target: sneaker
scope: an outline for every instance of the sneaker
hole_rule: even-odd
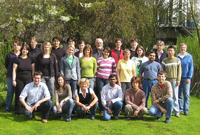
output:
[[[118,115],[115,115],[113,116],[115,120],[118,120],[119,119]]]
[[[48,122],[47,119],[42,119],[43,124],[44,123],[47,123]]]
[[[189,114],[189,112],[187,111],[183,113],[185,114],[184,115],[188,116]]]
[[[175,117],[180,118],[180,114],[175,114]]]
[[[161,120],[163,118],[163,114],[162,112],[161,117],[157,117],[157,120]]]
[[[166,118],[165,123],[171,123],[170,119],[168,118]]]
[[[71,117],[67,117],[65,121],[68,122],[72,121],[71,120]]]
[[[91,116],[91,120],[95,120],[95,116]]]

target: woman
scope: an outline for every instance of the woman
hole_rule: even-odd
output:
[[[90,116],[91,120],[94,120],[95,119],[95,115],[97,107],[98,107],[98,102],[97,104],[98,99],[94,92],[90,87],[89,89],[89,80],[86,78],[82,78],[79,83],[79,85],[80,89],[77,89],[75,92],[75,96],[76,106],[77,104],[76,108],[78,116],[78,117],[83,118],[86,112],[87,114],[90,110],[91,111]]]
[[[15,40],[13,44],[14,46],[14,50],[10,52],[6,55],[5,64],[5,66],[7,70],[7,76],[6,74],[7,80],[7,87],[8,87],[7,91],[6,104],[6,108],[5,112],[8,113],[6,112],[10,112],[11,108],[12,99],[13,99],[14,90],[15,90],[13,85],[12,82],[12,76],[13,68],[13,64],[17,58],[20,54],[21,44],[19,40]]]
[[[139,77],[139,72],[141,64],[147,61],[148,61],[148,57],[145,56],[145,52],[144,48],[140,45],[138,47],[137,45],[135,57],[132,57],[131,59],[134,63],[135,67],[135,71],[136,77]]]
[[[118,83],[120,87],[121,85],[123,93],[123,98],[125,95],[125,90],[129,89],[130,87],[131,89],[131,85],[130,81],[133,76],[135,76],[135,67],[133,61],[130,60],[130,50],[126,49],[125,49],[123,53],[124,57],[124,59],[123,59],[118,62],[117,69],[117,73]]]
[[[75,47],[76,42],[76,38],[73,36],[69,36],[67,40],[67,44],[70,45],[74,46]],[[75,52],[80,51],[77,49],[75,49]]]
[[[103,87],[104,86],[109,83],[109,80],[108,79],[111,74],[116,74],[116,64],[114,58],[110,57],[109,58],[111,50],[110,47],[105,47],[104,51],[103,52],[103,57],[101,57],[97,60],[97,64],[96,81],[97,94],[99,101],[99,110],[101,115],[103,113],[103,109],[104,109],[101,102],[101,91]]]
[[[83,78],[87,78],[90,82],[90,88],[93,89],[94,89],[94,77],[96,73],[97,67],[96,59],[93,56],[92,58],[93,51],[91,47],[92,46],[88,44],[84,47],[83,54],[84,52],[84,56],[80,58],[79,58],[81,70],[81,77]]]
[[[52,102],[53,100],[54,86],[55,80],[55,76],[59,75],[58,74],[58,66],[57,59],[55,55],[56,54],[51,53],[52,47],[50,43],[48,42],[44,42],[42,46],[42,53],[37,56],[35,66],[35,70],[37,71],[41,71],[43,73],[42,82],[46,83],[47,86],[49,90],[51,97]]]
[[[37,56],[42,53],[41,49],[37,47],[38,42],[36,38],[34,37],[32,37],[30,41],[30,46],[31,44],[30,49],[30,55],[29,53],[30,56],[34,61],[35,62]]]
[[[79,58],[83,57],[83,50],[85,46],[85,41],[81,40],[78,45],[79,45],[79,51],[77,51],[74,55]]]
[[[67,48],[67,54],[63,57],[61,59],[60,64],[60,68],[61,74],[63,74],[64,75],[67,82],[71,87],[72,95],[73,99],[75,99],[75,91],[77,87],[77,82],[80,81],[80,67],[79,60],[76,56],[72,55],[74,54],[74,50],[75,50],[74,46],[70,45]]]
[[[55,85],[56,88],[55,93],[55,102],[56,106],[54,106],[53,111],[54,109],[54,113],[58,113],[62,116],[61,117],[66,114],[66,122],[70,122],[71,120],[71,114],[75,104],[72,98],[72,95],[70,86],[66,83],[64,75],[59,75],[56,80]]]
[[[21,107],[22,105],[20,101],[19,100],[19,96],[25,85],[31,82],[32,82],[32,76],[34,73],[34,67],[35,65],[32,59],[32,58],[29,57],[29,52],[30,50],[29,45],[26,44],[22,46],[21,50],[21,54],[16,60],[13,65],[13,86],[16,87],[15,92],[15,115],[20,115],[21,111]]]

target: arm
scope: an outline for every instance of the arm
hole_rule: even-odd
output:
[[[58,75],[59,70],[58,72],[59,69],[58,68],[58,63],[55,53],[54,55],[54,64],[55,76],[56,78]]]
[[[118,85],[121,86],[120,77],[120,68],[119,70],[118,68],[117,73]]]
[[[112,67],[112,73],[115,74],[116,74],[117,70],[116,64],[114,59],[113,58]]]
[[[141,89],[143,89],[142,82],[142,74],[140,72],[139,74],[140,86]]]
[[[128,89],[125,93],[125,100],[126,104],[130,104],[134,109],[138,110],[138,106],[132,102],[131,102],[130,98],[131,94],[130,94]]]
[[[25,108],[30,112],[32,112],[34,109],[26,104],[25,100],[23,98],[19,98],[20,101]]]
[[[32,63],[31,67],[32,65],[32,76],[34,76],[35,68],[35,63]]]
[[[191,55],[190,56],[189,70],[188,73],[189,79],[191,79],[193,75],[194,66],[193,65],[193,59]]]
[[[172,97],[172,87],[170,83],[168,82],[167,81],[166,86],[163,86],[163,90],[166,89],[167,90],[167,94],[159,98],[159,102],[160,102],[164,103],[168,98]]]
[[[10,58],[8,54],[7,53],[5,60],[5,66],[7,70],[8,67]]]
[[[13,71],[12,76],[13,74],[12,78],[13,82],[12,83],[15,88],[17,84],[16,81],[16,74],[18,65],[15,63],[13,63]]]
[[[137,76],[135,74],[135,66],[133,62],[132,67],[132,71],[133,77]]]
[[[42,103],[48,100],[50,100],[50,97],[46,97],[42,99],[37,102],[32,108],[33,110],[37,111],[37,107]]]
[[[66,57],[62,57],[59,64],[60,64],[60,72],[63,76],[64,74],[64,68],[65,70],[64,66],[63,62],[64,64],[64,58]]]
[[[106,109],[106,98],[105,87],[106,87],[105,85],[102,89],[101,94],[101,98],[102,104]]]
[[[152,103],[152,104],[160,109],[162,107],[159,103],[159,99],[158,99],[155,94],[156,92],[156,88],[154,84],[151,89]]]
[[[97,63],[95,58],[93,58],[93,76],[95,76],[97,69]]]
[[[80,69],[81,71],[80,66],[79,59],[77,58],[76,68],[77,72],[76,70],[77,74],[77,76],[78,82],[79,82],[81,78]]]
[[[181,66],[181,62],[179,58],[178,61],[179,59],[178,63],[177,67],[178,65],[177,70],[178,70],[177,73],[177,84],[175,85],[179,86],[180,84],[182,72]]]

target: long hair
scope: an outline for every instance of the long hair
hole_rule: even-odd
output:
[[[55,86],[56,90],[60,89],[60,85],[58,83],[58,78],[61,77],[62,77],[64,81],[63,89],[66,88],[67,84],[67,83],[65,79],[64,75],[60,74],[59,74],[56,79],[55,84]]]

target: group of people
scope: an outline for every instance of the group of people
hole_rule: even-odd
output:
[[[91,120],[95,120],[95,112],[99,106],[99,113],[103,115],[103,120],[110,120],[113,113],[113,119],[118,119],[120,114],[123,110],[128,120],[133,116],[143,120],[143,116],[148,113],[148,99],[150,91],[152,98],[152,104],[149,110],[149,114],[158,118],[156,119],[161,119],[164,113],[166,118],[165,122],[169,124],[173,109],[175,116],[179,118],[182,111],[185,115],[189,115],[190,84],[193,73],[193,63],[192,56],[186,51],[188,46],[184,43],[180,43],[180,53],[175,57],[175,49],[172,45],[167,48],[167,53],[164,49],[165,45],[163,41],[159,40],[156,45],[156,50],[150,52],[146,58],[145,50],[138,42],[136,38],[131,40],[131,49],[122,50],[123,39],[117,38],[115,41],[115,48],[103,47],[103,41],[100,37],[95,40],[95,47],[93,50],[90,44],[86,44],[82,39],[78,44],[78,49],[75,48],[76,40],[72,35],[67,40],[67,51],[60,47],[60,39],[57,37],[52,38],[53,48],[50,42],[44,42],[41,50],[37,46],[37,40],[34,36],[30,41],[30,45],[24,44],[22,46],[19,40],[14,40],[14,50],[8,53],[6,57],[5,64],[7,71],[7,82],[8,88],[6,102],[6,112],[11,111],[11,102],[15,91],[15,108],[14,106],[15,115],[20,115],[23,105],[25,108],[24,114],[31,119],[35,119],[34,111],[42,111],[42,122],[46,123],[48,115],[53,112],[61,118],[65,117],[67,122],[71,121],[71,115],[77,113],[78,118],[83,118],[87,112]],[[53,106],[53,101],[55,95],[55,106]]]

